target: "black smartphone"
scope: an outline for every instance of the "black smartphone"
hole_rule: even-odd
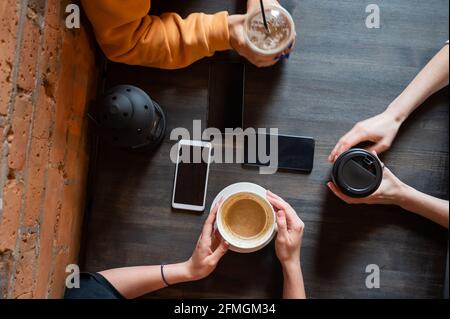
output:
[[[308,173],[312,171],[314,163],[315,140],[311,137],[307,137],[287,135],[277,135],[278,139],[278,168],[282,170],[290,170]],[[259,166],[266,166],[270,164],[261,163],[256,155],[256,161],[250,163],[249,154],[249,143],[247,135],[244,139],[244,165]],[[266,155],[271,154],[270,141],[271,134],[256,134],[256,154],[258,154],[259,139],[265,139]]]
[[[244,93],[245,79],[245,64],[237,62],[215,61],[210,63],[209,76],[208,103],[207,118],[207,126],[217,128],[223,133],[225,133],[225,128],[242,128],[243,122]]]

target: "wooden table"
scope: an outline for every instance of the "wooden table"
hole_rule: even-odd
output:
[[[438,298],[442,296],[447,248],[447,230],[411,213],[389,206],[348,206],[330,194],[325,185],[329,179],[331,167],[326,158],[339,137],[356,122],[381,112],[403,89],[415,75],[448,39],[448,0],[398,0],[381,3],[381,29],[366,29],[365,24],[365,2],[357,0],[337,1],[284,1],[294,18],[298,29],[297,50],[288,61],[268,69],[257,69],[247,64],[245,125],[255,127],[279,127],[280,133],[313,136],[316,140],[315,167],[310,175],[282,172],[269,176],[236,164],[212,165],[207,196],[208,207],[219,190],[232,183],[246,181],[257,183],[277,193],[291,203],[306,224],[302,250],[302,263],[307,295],[313,298]],[[155,154],[126,152],[100,143],[93,153],[89,196],[81,257],[83,271],[94,271],[123,266],[177,262],[187,259],[191,254],[207,214],[181,213],[170,209],[175,165],[169,161],[169,151],[173,144],[168,135]],[[418,189],[434,196],[448,199],[448,88],[431,97],[405,124],[393,146],[382,159],[400,179]],[[140,86],[162,105],[168,116],[168,133],[175,127],[192,128],[192,119],[206,121],[209,61],[205,59],[183,70],[167,71],[113,64],[109,65],[106,77],[106,87],[124,83]],[[281,297],[282,275],[272,244],[257,253],[245,255],[230,252],[223,258],[215,272],[205,280],[173,286],[152,294],[147,297],[224,298]],[[159,12],[176,10],[184,16],[195,11],[214,12],[225,8],[233,12],[243,12],[242,1],[155,1],[152,10]],[[381,270],[381,289],[367,289],[365,285],[367,264],[378,264]],[[219,58],[225,61],[237,58],[232,54],[221,54]]]

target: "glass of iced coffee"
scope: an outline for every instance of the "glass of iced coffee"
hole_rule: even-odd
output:
[[[292,45],[296,35],[294,22],[288,11],[279,6],[269,6],[264,9],[268,28],[265,27],[261,9],[249,14],[245,22],[245,39],[250,48],[256,53],[262,55],[276,55],[280,54]]]

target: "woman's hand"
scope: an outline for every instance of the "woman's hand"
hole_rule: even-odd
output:
[[[410,211],[433,221],[448,229],[449,223],[449,205],[448,201],[433,197],[416,190],[399,180],[388,168],[384,167],[383,178],[382,182],[378,190],[370,196],[363,198],[353,198],[343,194],[331,181],[327,184],[331,191],[338,197],[348,204],[387,204],[399,206],[408,211]]]
[[[338,156],[358,144],[364,142],[373,142],[373,146],[367,147],[368,151],[374,151],[378,153],[381,153],[389,149],[398,132],[401,125],[401,122],[388,112],[385,112],[378,115],[358,123],[347,133],[340,139],[327,159],[331,162],[334,162]]]
[[[230,15],[228,19],[229,28],[230,36],[230,43],[232,48],[240,55],[256,66],[259,67],[268,67],[273,65],[278,62],[278,55],[273,55],[267,56],[259,55],[252,50],[247,44],[244,37],[244,26],[246,15]]]
[[[284,268],[287,265],[296,265],[300,263],[300,250],[304,228],[304,224],[298,216],[293,208],[281,198],[269,191],[267,191],[267,199],[275,209],[278,232],[275,244],[276,254]]]
[[[344,194],[339,190],[337,186],[330,182],[327,185],[334,194],[345,202],[349,204],[386,204],[401,205],[403,196],[407,188],[407,186],[402,182],[383,164],[383,179],[377,191],[367,197],[361,198],[355,198],[348,196]],[[376,156],[376,152],[372,152]]]
[[[221,202],[218,202],[212,209],[204,224],[202,232],[199,238],[195,249],[190,259],[185,263],[191,280],[198,280],[206,277],[213,272],[222,256],[228,251],[229,245],[226,241],[221,238],[217,231],[214,230],[214,224],[218,208]]]
[[[229,15],[228,21],[230,36],[230,43],[232,47],[237,53],[245,58],[257,67],[268,67],[277,63],[282,55],[287,56],[293,49],[294,43],[280,55],[272,55],[266,56],[255,53],[246,43],[244,35],[244,26],[247,15],[251,13],[260,9],[259,0],[248,0],[247,5],[247,14],[245,15]],[[276,0],[265,0],[265,5],[267,6],[280,5]]]
[[[291,206],[278,196],[267,190],[267,198],[273,207],[276,213],[276,219],[278,232],[275,244],[276,254],[281,263],[284,278],[283,289],[283,298],[292,299],[301,299],[306,298],[306,296],[300,262],[300,250],[304,228],[304,224]]]

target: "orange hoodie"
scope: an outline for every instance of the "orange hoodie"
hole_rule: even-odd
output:
[[[124,63],[170,69],[182,68],[204,57],[213,55],[217,51],[230,49],[228,22],[228,13],[224,11],[213,15],[209,15],[201,13],[194,13],[183,19],[176,13],[166,13],[159,16],[152,16],[148,15],[150,8],[150,0],[82,0],[83,7],[94,28],[97,40],[105,54],[111,60]]]

